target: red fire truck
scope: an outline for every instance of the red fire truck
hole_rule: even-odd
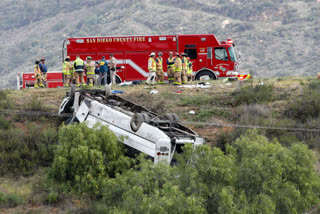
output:
[[[233,40],[229,39],[227,41],[219,42],[214,34],[197,34],[195,35],[173,35],[151,36],[125,36],[103,37],[69,38],[63,42],[62,59],[64,59],[67,55],[71,57],[71,61],[75,60],[77,54],[81,59],[85,60],[87,56],[91,56],[95,60],[100,60],[103,55],[107,60],[112,53],[117,60],[117,82],[136,80],[145,80],[148,76],[147,62],[151,52],[162,52],[164,55],[164,72],[167,69],[166,60],[170,51],[187,53],[193,65],[193,75],[196,80],[201,80],[205,75],[211,79],[217,79],[220,77],[249,78],[249,75],[240,75],[239,70],[239,61],[235,52]]]
[[[28,72],[26,73],[18,74],[17,79],[17,85],[18,89],[22,89],[35,87],[34,86],[35,80],[35,76],[34,72]],[[63,71],[48,71],[47,74],[47,83],[46,87],[49,88],[54,88],[63,87],[62,72]]]

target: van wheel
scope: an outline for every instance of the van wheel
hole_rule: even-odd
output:
[[[172,123],[179,123],[179,119],[177,115],[174,113],[166,113],[164,116],[166,119]]]
[[[130,124],[131,128],[134,132],[137,132],[141,126],[144,121],[144,118],[142,114],[140,113],[136,113],[132,116]]]
[[[144,122],[149,124],[151,120],[150,116],[146,113],[142,113],[143,119],[144,117]]]
[[[202,77],[207,76],[211,79],[216,80],[217,78],[216,77],[212,72],[208,71],[202,71],[200,72],[196,75],[195,80],[200,80],[201,78]]]

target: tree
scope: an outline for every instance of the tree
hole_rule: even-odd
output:
[[[98,194],[100,191],[101,185],[110,177],[114,177],[116,173],[124,171],[131,167],[132,161],[130,158],[124,156],[124,152],[122,144],[118,140],[116,136],[105,126],[96,125],[93,129],[89,128],[84,124],[78,124],[74,125],[62,126],[59,131],[59,143],[56,150],[52,167],[49,175],[57,181],[70,183],[72,187],[81,192],[86,192]]]

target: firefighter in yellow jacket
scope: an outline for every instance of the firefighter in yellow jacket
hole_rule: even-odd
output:
[[[42,79],[41,74],[41,70],[39,66],[40,60],[36,60],[35,62],[35,66],[34,70],[35,74],[35,82],[34,87],[37,88],[40,86],[41,87],[43,87]]]
[[[185,53],[181,53],[182,57],[182,69],[181,74],[182,84],[186,84],[187,82],[187,73],[189,65],[189,63],[187,59],[187,54]]]
[[[174,68],[175,58],[173,56],[173,52],[169,52],[169,58],[167,60],[167,71],[168,79],[169,83],[172,83],[174,80]]]
[[[63,68],[62,72],[64,76],[64,85],[65,87],[69,87],[70,86],[70,82],[72,82],[72,78],[73,72],[72,74],[73,68],[73,66],[71,62],[70,61],[70,56],[67,56],[63,64]]]
[[[93,86],[93,82],[95,73],[95,63],[96,62],[92,61],[92,57],[90,56],[88,56],[87,59],[86,69],[87,73],[86,73],[88,84],[89,82],[89,86]]]
[[[163,57],[162,59],[163,54],[160,52],[159,51],[158,56],[156,59],[156,67],[157,83],[159,84],[163,84],[164,82],[164,78],[163,63]]]
[[[148,64],[149,76],[147,80],[146,79],[146,84],[150,85],[151,83],[151,85],[155,84],[156,72],[156,68],[155,53],[151,53],[150,56],[149,61],[148,59]]]
[[[188,81],[192,82],[192,78],[193,66],[192,62],[191,62],[189,57],[187,57],[188,63],[189,65],[188,66],[187,75]]]
[[[181,85],[181,76],[182,66],[182,62],[179,54],[177,51],[176,55],[174,67],[174,85]]]

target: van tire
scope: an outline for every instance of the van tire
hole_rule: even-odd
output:
[[[149,124],[151,120],[150,116],[146,113],[142,113],[143,119],[144,117],[144,122]]]
[[[140,113],[135,113],[132,117],[130,123],[131,129],[135,132],[137,132],[141,126],[144,121],[144,118],[142,114]]]
[[[166,113],[164,116],[166,119],[172,123],[179,123],[179,119],[177,115],[174,113]]]

